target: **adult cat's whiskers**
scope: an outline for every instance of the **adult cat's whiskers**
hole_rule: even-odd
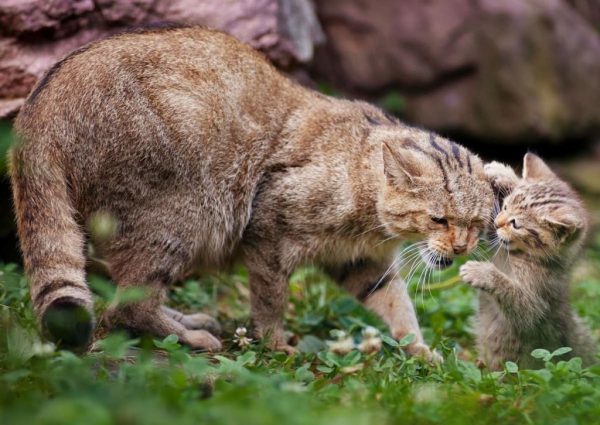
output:
[[[367,297],[368,297],[374,293],[379,287],[382,282],[387,276],[393,268],[397,266],[400,262],[401,258],[397,256],[394,259],[389,266],[382,276],[379,279],[371,290],[367,295]],[[390,280],[391,283],[395,277],[395,276]]]
[[[376,244],[375,243],[375,247],[377,247],[393,239],[397,238],[396,234],[382,240]]]
[[[424,301],[423,290],[419,288],[423,288],[429,275],[432,270],[429,265],[432,264],[432,260],[437,257],[436,253],[427,248],[424,251],[424,257],[425,269],[419,277],[415,290],[415,303],[417,300],[417,293],[420,289],[421,293],[421,302],[424,306]]]
[[[393,269],[397,267],[397,270],[390,280],[391,282],[396,278],[400,271],[400,266],[404,259],[403,255],[406,253],[410,254],[412,250],[416,250],[417,254],[419,249],[425,242],[421,241],[404,247],[401,252],[395,256],[393,260],[382,276],[379,279],[367,296],[369,296],[378,289],[383,281],[389,274]],[[389,290],[389,286],[386,290],[386,295]],[[415,254],[416,253],[411,253],[410,257]]]
[[[408,271],[407,276],[405,279],[405,285],[408,287],[414,275],[419,269],[419,267],[424,265],[421,258],[420,252],[416,252],[418,253],[413,254],[409,263],[407,264],[410,264],[409,273]],[[415,293],[415,298],[416,296],[416,291]]]
[[[420,257],[420,253],[416,252],[418,253],[413,253],[409,260],[405,262],[409,266],[409,270],[405,278],[405,285],[408,287],[414,275],[418,269],[419,267],[423,265]]]

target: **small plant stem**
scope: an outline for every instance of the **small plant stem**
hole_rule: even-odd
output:
[[[459,275],[449,278],[442,282],[436,284],[426,285],[422,287],[418,289],[421,291],[430,291],[445,290],[453,287],[460,283],[461,279]]]

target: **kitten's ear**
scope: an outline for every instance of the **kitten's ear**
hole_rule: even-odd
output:
[[[554,211],[551,216],[544,217],[544,219],[551,227],[556,235],[561,241],[561,242],[576,235],[584,228],[585,224],[581,218],[571,212],[565,211],[560,209]]]
[[[386,142],[384,142],[382,148],[384,172],[389,182],[395,184],[402,182],[412,183],[414,179],[422,175],[422,171],[421,164],[415,156],[405,150],[400,151]]]
[[[553,179],[557,177],[547,164],[539,157],[536,155],[531,153],[527,153],[524,157],[523,170],[523,178],[530,180],[538,180]]]

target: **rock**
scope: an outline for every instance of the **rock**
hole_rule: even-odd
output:
[[[196,24],[224,30],[265,53],[277,65],[284,68],[293,68],[295,64],[308,63],[313,58],[313,47],[324,39],[310,0],[192,0],[4,0],[0,5],[0,119],[16,113],[37,80],[57,61],[74,49],[91,41],[103,38],[133,26],[162,22]]]
[[[568,0],[569,4],[579,13],[587,20],[589,21],[591,25],[600,31],[600,2],[597,0]]]
[[[71,20],[86,14],[94,10],[94,0],[48,0],[44,1],[36,0],[4,0],[0,7],[0,27],[3,34],[15,35],[38,32],[44,30],[52,30],[57,31],[66,21]]]
[[[86,29],[77,32],[69,37],[56,40],[48,39],[43,41],[29,42],[21,41],[15,37],[0,39],[0,118],[9,116],[17,112],[29,92],[37,80],[58,60],[79,46],[102,37],[107,33],[100,29]]]
[[[314,69],[317,76],[324,77],[340,88],[362,95],[375,96],[391,88],[397,89],[406,99],[405,118],[414,123],[443,132],[459,134],[483,140],[506,142],[524,142],[557,141],[594,135],[600,130],[600,109],[597,105],[600,94],[600,34],[585,16],[587,8],[576,9],[571,5],[580,2],[563,0],[447,0],[443,2],[425,2],[418,0],[330,0],[317,3],[317,12],[327,37],[327,43],[318,49]]]
[[[589,201],[588,205],[593,204],[598,221],[600,221],[600,185],[600,141],[597,141],[590,149],[565,160],[551,162],[553,169],[557,170],[558,174],[569,182]],[[592,203],[592,197],[595,202]]]

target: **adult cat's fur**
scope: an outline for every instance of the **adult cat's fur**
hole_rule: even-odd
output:
[[[580,356],[587,365],[594,360],[595,346],[585,326],[571,308],[569,301],[569,274],[573,264],[582,252],[582,244],[588,229],[587,213],[580,199],[568,185],[559,179],[539,157],[528,153],[524,159],[523,179],[519,179],[510,168],[497,163],[486,164],[486,172],[499,192],[506,195],[502,209],[495,218],[496,231],[500,242],[508,248],[508,255],[502,253],[495,256],[493,262],[468,261],[460,270],[463,280],[480,290],[477,332],[480,354],[491,369],[501,369],[506,361],[517,361],[521,367],[533,367],[542,365],[530,355],[535,348],[555,349],[566,345],[574,349],[568,356]]]
[[[312,262],[324,266],[350,291],[384,319],[397,339],[413,332],[418,337],[409,350],[427,354],[407,292],[390,265],[394,249],[405,237],[428,238],[429,248],[442,263],[474,248],[493,201],[492,191],[485,178],[481,161],[463,148],[430,133],[402,125],[368,104],[330,98],[298,86],[278,73],[260,54],[223,33],[197,28],[167,28],[121,35],[83,47],[58,63],[38,85],[19,114],[15,127],[22,142],[12,152],[12,182],[21,244],[35,308],[49,336],[76,347],[86,343],[91,327],[91,295],[85,282],[84,226],[94,214],[109,215],[117,222],[115,237],[100,246],[118,288],[143,285],[151,295],[143,301],[111,307],[105,315],[106,323],[161,335],[177,334],[181,341],[195,348],[218,349],[221,343],[205,329],[217,326],[204,316],[189,317],[162,307],[165,289],[191,267],[222,268],[239,259],[245,263],[249,272],[253,321],[260,336],[270,334],[271,346],[288,349],[283,338],[282,317],[285,309],[288,277],[298,264]],[[63,318],[79,317],[79,325],[65,324]]]

